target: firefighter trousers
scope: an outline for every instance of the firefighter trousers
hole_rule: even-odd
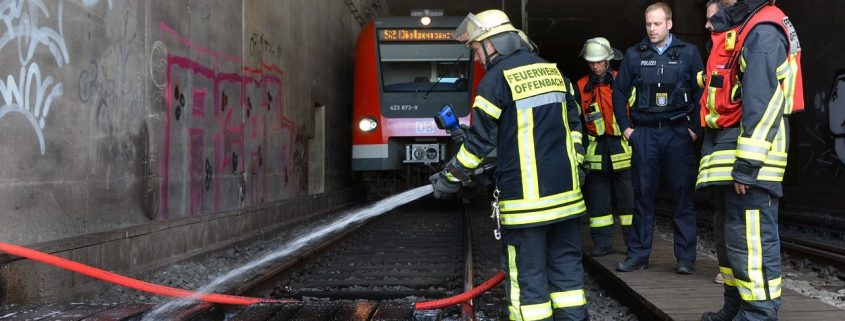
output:
[[[590,220],[590,232],[594,247],[612,248],[613,234],[614,212],[618,216],[623,233],[623,240],[626,245],[633,217],[634,195],[631,180],[631,171],[627,169],[618,171],[590,171],[585,184],[585,194]]]
[[[586,300],[583,277],[584,272],[581,260],[581,245],[578,219],[569,219],[546,225],[532,227],[504,229],[502,236],[504,248],[503,263],[506,276],[505,287],[508,298],[510,319],[527,321],[542,320],[587,320]]]
[[[782,273],[781,266],[780,243],[778,228],[778,199],[764,189],[753,187],[747,189],[745,195],[738,195],[735,191],[733,185],[716,187],[716,211],[714,211],[714,237],[720,269],[726,289],[723,310],[737,313],[733,320],[746,321],[777,320],[777,314],[780,304]]]

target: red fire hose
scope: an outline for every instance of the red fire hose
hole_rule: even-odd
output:
[[[491,288],[497,285],[505,279],[505,272],[498,272],[497,274],[478,286],[470,290],[459,295],[443,299],[416,303],[415,310],[429,310],[438,309],[466,302],[478,296],[487,291]]]
[[[164,296],[182,298],[192,297],[204,302],[233,305],[249,305],[257,303],[291,303],[299,301],[290,299],[273,299],[237,296],[209,293],[201,293],[145,282],[83,264],[39,251],[0,241],[0,251],[47,264],[92,277],[101,280],[146,292]],[[504,272],[500,272],[471,290],[455,296],[433,301],[419,302],[415,304],[415,310],[429,310],[442,308],[466,302],[480,295],[501,282],[505,276]]]
[[[293,300],[282,300],[237,296],[209,293],[201,293],[145,282],[69,260],[42,252],[19,246],[7,243],[0,242],[0,251],[48,264],[98,279],[117,284],[134,289],[164,296],[181,298],[192,297],[204,302],[233,305],[249,305],[257,303],[272,302],[296,302]]]

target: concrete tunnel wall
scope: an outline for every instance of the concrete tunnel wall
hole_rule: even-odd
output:
[[[789,16],[795,27],[802,45],[802,55],[805,111],[792,115],[790,124],[791,136],[788,171],[784,185],[786,189],[784,201],[790,204],[804,204],[829,208],[841,208],[841,201],[845,194],[845,165],[838,158],[833,149],[833,136],[830,130],[828,100],[830,99],[834,78],[838,75],[845,73],[845,61],[842,57],[845,50],[845,42],[842,33],[845,28],[845,1],[805,0],[803,1],[778,1],[777,3]]]
[[[363,20],[387,9],[378,1],[234,0],[148,1],[95,0],[1,0],[0,5],[0,165],[0,241],[28,245],[117,272],[137,273],[198,254],[199,249],[214,249],[239,241],[255,231],[267,231],[353,201],[355,193],[348,178],[353,46]],[[91,279],[2,255],[2,300],[7,303],[61,297],[93,285]]]

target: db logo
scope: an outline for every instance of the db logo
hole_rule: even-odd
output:
[[[436,129],[436,125],[431,121],[417,121],[416,124],[415,128],[415,132],[418,134],[429,134],[434,133]]]

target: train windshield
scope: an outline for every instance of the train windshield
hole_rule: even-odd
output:
[[[384,92],[450,91],[450,92],[465,91],[469,89],[469,78],[471,62],[471,56],[469,50],[459,43],[440,44],[402,43],[380,44],[381,69]]]

